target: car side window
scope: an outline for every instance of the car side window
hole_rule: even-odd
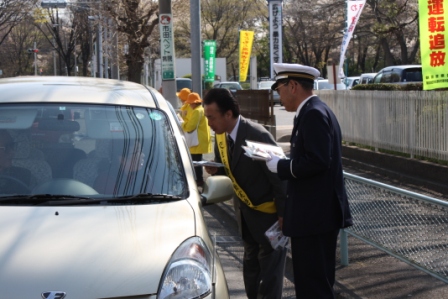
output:
[[[390,82],[388,83],[394,83],[401,82],[402,80],[402,70],[393,70],[391,73],[390,78]]]
[[[379,73],[377,74],[379,75],[375,76],[373,84],[374,83],[380,83],[384,82],[382,78],[383,77],[383,73]]]

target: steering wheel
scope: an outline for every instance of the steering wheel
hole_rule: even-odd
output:
[[[22,192],[18,192],[26,194],[30,193],[30,188],[22,181],[12,176],[3,174],[0,174],[0,181],[3,180],[5,180],[11,184],[8,184],[8,185],[6,189],[15,188],[22,190],[24,191]],[[0,189],[0,193],[4,193],[3,190]]]

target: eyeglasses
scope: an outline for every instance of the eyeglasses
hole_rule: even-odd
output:
[[[276,87],[274,90],[278,92],[278,89],[281,87],[289,84],[289,81],[286,81],[286,82]]]

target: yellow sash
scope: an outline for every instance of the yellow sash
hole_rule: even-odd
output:
[[[218,146],[220,157],[225,169],[226,173],[231,180],[233,185],[234,190],[236,194],[247,206],[251,208],[262,212],[271,214],[276,213],[276,207],[274,201],[264,203],[257,206],[254,206],[244,191],[237,183],[234,177],[231,172],[229,162],[228,155],[226,133],[218,134],[215,135]]]

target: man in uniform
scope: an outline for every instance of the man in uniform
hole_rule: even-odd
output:
[[[326,104],[313,94],[313,82],[320,74],[318,70],[312,67],[296,64],[286,64],[280,63],[274,65],[276,83],[270,88],[279,92],[282,103],[287,111],[295,112],[294,125],[291,136],[290,159],[283,159],[273,154],[270,161],[266,162],[267,167],[281,179],[287,181],[287,196],[283,226],[283,234],[291,238],[291,248],[295,285],[296,297],[310,299],[335,298],[333,287],[335,279],[335,259],[338,233],[340,229],[352,225],[352,221],[344,183],[341,156],[341,131],[336,117]]]

